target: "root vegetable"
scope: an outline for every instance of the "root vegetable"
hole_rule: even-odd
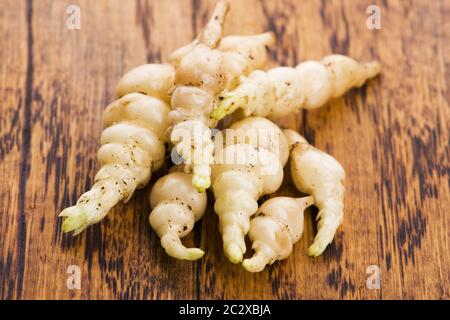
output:
[[[165,134],[169,127],[168,114],[170,110],[168,104],[171,99],[169,93],[174,86],[175,70],[171,64],[146,64],[135,68],[126,73],[119,82],[116,91],[120,99],[112,103],[105,111],[105,129],[102,136],[102,147],[98,155],[101,163],[105,165],[96,176],[96,181],[92,189],[81,196],[76,206],[66,208],[59,215],[66,218],[63,223],[63,231],[68,232],[73,231],[75,236],[88,226],[103,219],[114,205],[121,201],[127,201],[131,196],[135,188],[139,188],[145,185],[149,179],[151,172],[159,168],[163,160],[164,144],[167,140]],[[226,59],[230,73],[237,72],[246,67],[244,56],[252,55],[260,58],[251,61],[256,61],[254,67],[258,67],[264,63],[267,57],[265,46],[273,40],[271,34],[261,34],[252,36],[231,36],[223,38],[224,45],[221,49]],[[137,153],[143,163],[135,163],[127,160],[133,159]],[[134,144],[134,139],[140,143]]]
[[[291,253],[294,245],[300,238],[303,232],[304,210],[314,202],[313,197],[310,196],[301,198],[277,197],[268,200],[262,204],[253,218],[250,223],[249,234],[255,254],[250,258],[243,261],[243,266],[247,271],[254,272],[259,272],[263,270],[267,264],[271,264],[278,260],[286,259]]]
[[[222,94],[220,103],[211,115],[216,120],[222,119],[225,115],[230,114],[240,107],[246,116],[252,115],[273,118],[282,117],[297,111],[302,108],[307,109],[313,109],[323,106],[329,99],[339,97],[352,88],[361,86],[369,79],[379,74],[381,68],[379,62],[359,63],[348,56],[336,55],[329,55],[319,62],[313,61],[307,61],[294,68],[286,67],[277,67],[266,72],[259,70],[252,72],[248,78],[243,77],[240,85],[232,91]]]
[[[266,46],[273,44],[274,38],[272,33],[268,32],[262,34],[243,36],[232,35],[223,37],[218,48],[222,53],[224,68],[230,75],[225,78],[230,82],[225,87],[230,88],[235,87],[239,82],[239,76],[243,74],[248,74],[253,70],[263,67],[266,63],[268,58]],[[129,93],[142,93],[162,100],[169,104],[171,99],[169,94],[174,85],[175,75],[175,68],[170,64],[144,64],[129,71],[121,78],[116,88],[116,95],[119,98]]]
[[[225,90],[229,90],[234,88],[239,84],[239,80],[242,75],[249,75],[252,71],[263,68],[268,61],[268,48],[275,43],[275,35],[271,32],[266,32],[261,34],[242,36],[233,35],[222,38],[218,49],[222,52],[222,57],[223,69],[225,73],[224,79],[226,79]]]
[[[168,64],[145,64],[128,71],[120,80],[116,89],[116,96],[119,98],[129,93],[140,93],[160,99],[169,104],[170,100],[169,92],[174,84],[175,71],[172,65]]]
[[[344,199],[344,184],[345,174],[344,170],[337,160],[328,154],[313,147],[299,134],[292,130],[284,130],[285,135],[292,147],[290,158],[290,162],[292,178],[295,185],[300,191],[313,196],[315,204],[320,210],[317,216],[318,222],[318,231],[313,243],[308,250],[309,255],[316,257],[322,254],[326,248],[332,241],[336,231],[343,219]]]
[[[266,47],[274,42],[272,33],[248,37],[229,37],[221,46],[222,28],[229,6],[227,1],[218,1],[213,13],[212,17],[204,29],[193,42],[173,52],[170,59],[175,68],[175,86],[171,94],[171,111],[169,117],[172,125],[170,139],[178,153],[191,167],[193,171],[193,185],[201,192],[210,187],[211,164],[213,160],[213,147],[210,128],[215,126],[217,122],[211,119],[210,115],[216,103],[217,95],[225,89],[232,89],[238,82],[239,77],[263,66],[267,59]],[[245,42],[239,43],[245,38]]]
[[[183,172],[172,172],[158,180],[153,187],[150,196],[150,203],[153,210],[149,217],[150,224],[161,239],[161,244],[166,251],[168,255],[177,259],[192,260],[196,260],[202,257],[204,253],[201,249],[195,248],[186,248],[182,243],[180,239],[190,233],[194,226],[195,222],[201,218],[205,212],[207,201],[206,193],[200,193],[193,187],[191,175]]]
[[[91,189],[82,195],[75,206],[64,209],[59,215],[65,218],[62,227],[64,232],[72,232],[76,235],[89,226],[102,220],[114,205],[121,201],[128,202],[135,189],[144,187],[150,179],[152,171],[157,170],[163,163],[165,151],[165,133],[168,126],[168,120],[169,106],[163,101],[156,98],[138,93],[130,93],[110,104],[104,112],[104,124],[105,128],[101,136],[101,146],[98,152],[98,159],[102,166],[95,177],[95,182]]]
[[[265,140],[255,144],[239,143],[227,145],[220,154],[222,158],[218,159],[216,154],[216,161],[212,168],[212,186],[215,198],[214,208],[219,217],[220,226],[225,254],[232,263],[240,263],[246,250],[244,238],[249,229],[250,218],[258,209],[257,201],[261,196],[275,192],[281,185],[283,177],[283,163],[279,160],[285,158],[282,151],[274,152],[262,146],[267,145]],[[274,124],[267,120],[260,118],[248,118],[233,125],[233,129],[247,128],[252,127],[272,129],[277,129],[282,137],[281,130]],[[283,137],[281,144],[287,144]]]
[[[232,124],[229,128],[237,141],[244,143],[250,144],[256,147],[261,147],[267,149],[277,155],[283,167],[284,167],[289,157],[290,148],[287,140],[284,134],[276,124],[266,118],[260,117],[247,117]],[[224,131],[227,132],[228,128]]]

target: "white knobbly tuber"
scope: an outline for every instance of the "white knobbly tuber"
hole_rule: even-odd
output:
[[[116,88],[116,96],[119,98],[129,93],[140,93],[160,99],[167,103],[170,103],[170,99],[169,92],[174,84],[175,71],[172,65],[168,64],[144,64],[129,71],[121,78]]]
[[[232,89],[238,82],[239,77],[247,74],[256,68],[262,67],[267,60],[267,46],[273,43],[273,35],[269,33],[260,35],[244,37],[235,36],[224,39],[224,45],[221,44],[222,36],[222,28],[229,6],[228,1],[218,1],[210,20],[202,31],[193,42],[177,50],[171,54],[170,60],[175,68],[175,85],[171,93],[171,104],[172,110],[169,116],[171,124],[170,140],[174,144],[177,151],[193,171],[193,184],[200,192],[209,188],[211,171],[210,166],[213,160],[214,146],[209,128],[214,127],[217,122],[209,116],[217,103],[217,95],[225,89]],[[195,136],[186,137],[195,132],[200,132],[201,137]]]
[[[268,48],[275,44],[275,35],[271,32],[267,32],[255,35],[239,36],[234,35],[225,37],[220,41],[219,49],[222,53],[222,58],[223,68],[226,73],[225,80],[226,78],[225,91],[236,87],[239,83],[240,76],[249,74],[254,70],[260,69],[264,67],[268,61]]]
[[[91,189],[82,195],[75,206],[64,209],[59,215],[65,218],[62,227],[64,232],[73,232],[75,236],[90,225],[96,223],[105,217],[112,207],[121,201],[128,201],[136,188],[143,188],[150,179],[152,171],[157,170],[163,163],[165,151],[165,133],[168,126],[168,120],[169,106],[164,101],[138,93],[130,93],[115,101],[108,106],[104,112],[104,124],[105,128],[101,136],[101,146],[98,152],[98,159],[102,166],[95,177],[95,182]]]
[[[289,149],[289,144],[284,134],[274,122],[262,117],[247,117],[232,124],[229,128],[234,136],[236,141],[267,149],[271,152],[277,155],[283,167],[286,163],[289,157],[290,147]],[[223,131],[228,132],[228,128]]]
[[[262,204],[258,211],[252,219],[250,223],[249,236],[252,242],[252,247],[256,253],[252,257],[243,261],[243,266],[247,271],[254,272],[259,272],[263,270],[267,264],[271,264],[278,260],[286,259],[291,253],[294,245],[300,238],[303,232],[304,210],[314,202],[312,196],[302,198],[276,197],[268,200]]]
[[[220,226],[225,254],[232,263],[240,263],[246,250],[245,241],[245,236],[248,232],[250,224],[250,218],[258,209],[258,200],[261,196],[275,192],[281,185],[283,178],[283,165],[286,157],[284,151],[273,152],[273,146],[265,140],[258,143],[246,143],[248,136],[244,136],[244,143],[238,143],[225,146],[220,159],[216,153],[215,163],[212,168],[212,186],[215,198],[214,208],[219,217]],[[252,127],[261,129],[265,127],[269,130],[277,130],[281,133],[280,129],[268,120],[260,118],[248,118],[233,125],[233,129],[237,130]],[[279,134],[281,140],[280,145],[288,145],[282,134]]]
[[[77,205],[63,210],[60,215],[64,217],[63,231],[77,234],[88,226],[101,220],[117,202],[129,200],[135,189],[142,187],[149,181],[151,172],[159,168],[163,161],[164,145],[168,128],[175,123],[180,123],[178,135],[172,131],[172,137],[177,143],[176,150],[183,150],[179,137],[186,132],[190,133],[195,126],[190,127],[189,123],[182,125],[183,120],[190,120],[194,123],[200,123],[199,128],[204,131],[200,135],[200,139],[193,140],[196,151],[192,156],[194,175],[193,180],[199,191],[209,187],[210,175],[209,164],[212,160],[213,148],[209,127],[213,122],[209,116],[216,98],[215,94],[238,83],[238,79],[241,74],[247,74],[256,68],[262,67],[267,60],[267,47],[275,41],[271,33],[249,36],[229,36],[221,40],[221,26],[228,7],[227,2],[219,2],[216,13],[204,31],[194,42],[174,52],[171,58],[173,64],[147,64],[139,66],[126,73],[119,82],[115,93],[120,99],[110,105],[105,112],[105,130],[102,136],[102,147],[99,153],[99,159],[104,166],[97,175],[95,185],[79,199]],[[217,72],[216,67],[210,65],[210,61],[202,61],[203,58],[213,57],[218,55],[223,58]],[[169,115],[170,111],[168,102],[172,102],[173,112]],[[190,149],[192,141],[183,141]],[[194,49],[199,50],[200,54],[190,53]],[[188,152],[184,152],[185,158],[189,157]],[[205,84],[196,88],[197,83]],[[210,56],[208,51],[214,51]]]
[[[182,172],[172,172],[158,180],[153,187],[150,197],[150,202],[152,209],[149,219],[150,224],[160,238],[162,247],[166,250],[167,254],[174,258],[193,261],[202,257],[204,253],[201,249],[195,248],[186,248],[182,243],[180,239],[191,232],[195,224],[203,215],[206,209],[207,199],[206,193],[199,193],[192,185],[192,178],[190,174]]]
[[[252,115],[273,118],[285,116],[301,109],[314,109],[322,106],[330,99],[339,97],[352,88],[361,86],[369,79],[374,77],[380,73],[381,69],[379,62],[360,63],[347,56],[339,55],[331,55],[324,58],[319,62],[313,61],[303,62],[294,68],[286,67],[277,67],[266,72],[259,70],[254,71],[247,78],[242,76],[240,85],[231,91],[220,95],[221,102],[213,112],[212,117],[216,120],[222,119],[225,115],[230,114],[240,107],[246,116]]]
[[[313,243],[308,250],[309,255],[316,257],[322,254],[326,248],[333,240],[336,230],[343,221],[344,199],[344,184],[345,174],[344,170],[337,160],[330,155],[313,147],[299,134],[292,130],[284,130],[285,135],[292,147],[290,158],[291,175],[295,186],[302,192],[313,196],[315,205],[320,209],[317,216],[318,222],[318,231]]]

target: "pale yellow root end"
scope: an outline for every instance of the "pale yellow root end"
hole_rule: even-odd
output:
[[[214,109],[211,114],[211,118],[212,118],[217,121],[221,120],[223,118],[228,115],[232,114],[235,110],[239,108],[240,104],[240,99],[241,99],[240,95],[230,92],[228,92],[221,95],[222,99]]]
[[[206,176],[194,174],[192,180],[193,185],[197,190],[197,191],[201,193],[203,192],[211,186],[211,183],[210,176]]]
[[[189,248],[188,250],[187,248],[186,256],[185,260],[192,261],[198,260],[199,259],[203,257],[205,253],[204,251],[198,248]]]
[[[245,269],[250,272],[260,272],[264,270],[265,266],[269,263],[271,259],[266,255],[261,252],[256,252],[253,257],[249,259],[245,259],[242,264]]]
[[[334,217],[328,216],[326,215],[330,214],[326,212],[326,209],[322,209],[318,214],[317,219],[320,220],[318,224],[318,231],[316,236],[315,236],[313,244],[308,248],[308,253],[310,256],[317,257],[321,255],[326,249],[329,244],[331,244],[334,238],[336,231],[341,223],[340,221],[336,221]]]
[[[325,250],[329,243],[326,243],[319,240],[315,240],[313,244],[308,248],[308,255],[313,257],[317,257],[321,255]]]
[[[63,232],[67,233],[73,231],[75,236],[82,231],[88,226],[89,222],[87,214],[81,209],[78,207],[74,206],[64,209],[59,215],[59,217],[64,217],[64,220],[62,224],[62,228]]]
[[[198,248],[186,248],[182,243],[180,239],[177,235],[173,234],[167,234],[161,237],[161,244],[164,249],[168,255],[174,258],[182,260],[194,261],[199,259],[204,256],[204,251]]]
[[[241,248],[237,244],[233,243],[229,244],[224,248],[224,250],[225,254],[230,261],[231,262],[235,264],[241,263],[243,259],[243,255],[244,253]]]

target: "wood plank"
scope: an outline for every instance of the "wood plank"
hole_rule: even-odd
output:
[[[32,40],[29,33],[30,29],[29,20],[30,9],[24,1],[11,1],[2,2],[3,8],[0,13],[0,41],[2,45],[0,52],[0,108],[0,237],[0,297],[7,299],[13,299],[21,296],[23,285],[24,263],[26,248],[27,225],[24,213],[27,204],[21,196],[24,192],[28,171],[29,147],[30,123],[29,116],[31,100],[27,98],[31,91],[30,81],[32,74],[31,50],[32,46]]]
[[[24,298],[41,297],[96,299],[159,298],[188,298],[195,294],[196,287],[194,265],[170,260],[160,247],[159,240],[147,223],[149,208],[146,191],[140,192],[128,204],[117,206],[103,223],[94,226],[78,237],[63,236],[60,229],[61,221],[54,218],[58,212],[76,202],[78,196],[88,189],[99,166],[95,158],[102,126],[101,117],[104,107],[114,99],[114,91],[117,81],[127,68],[152,60],[159,60],[158,53],[165,43],[155,43],[143,29],[154,28],[151,4],[138,3],[125,6],[119,1],[80,2],[82,30],[70,30],[65,27],[65,11],[71,1],[33,1],[34,64],[32,116],[33,120],[30,168],[31,175],[27,184],[27,202],[33,203],[33,209],[25,210],[29,221],[29,234],[34,236],[28,244],[27,251]],[[78,265],[81,269],[83,290],[70,290],[66,289],[67,269],[69,265]],[[146,51],[146,46],[151,48],[156,51]]]
[[[318,110],[303,112],[278,122],[285,127],[296,129],[317,147],[334,155],[346,170],[345,220],[334,242],[320,258],[312,259],[305,254],[314,237],[316,210],[308,211],[305,220],[305,232],[288,259],[274,264],[259,274],[246,273],[241,266],[230,264],[223,254],[217,218],[212,209],[213,195],[209,193],[209,210],[185,242],[206,249],[206,256],[195,264],[168,258],[148,224],[150,186],[136,193],[129,203],[117,206],[106,219],[75,238],[63,235],[57,213],[76,202],[78,196],[89,188],[99,167],[96,157],[102,125],[102,111],[114,98],[115,85],[125,71],[142,63],[165,61],[172,50],[190,41],[207,20],[215,1],[173,1],[139,0],[125,4],[121,0],[78,1],[81,11],[81,30],[69,30],[66,26],[68,0],[16,1],[6,0],[0,16],[0,61],[0,192],[0,298],[53,299],[384,299],[450,299],[450,245],[448,229],[450,218],[446,212],[450,206],[449,178],[450,68],[450,1],[374,1],[382,10],[382,30],[370,30],[366,27],[367,1],[283,1],[231,0],[231,9],[225,28],[227,34],[249,34],[270,30],[276,31],[278,43],[272,53],[272,66],[279,64],[293,66],[307,59],[318,59],[330,53],[343,53],[362,61],[378,59],[384,68],[381,77]],[[368,265],[381,267],[382,290],[369,290],[366,286]],[[82,290],[67,290],[68,265],[79,265],[82,276]],[[286,171],[285,185],[275,195],[298,196]]]

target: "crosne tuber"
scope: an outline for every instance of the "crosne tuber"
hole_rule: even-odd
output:
[[[170,105],[170,99],[169,92],[174,84],[175,71],[172,65],[168,64],[144,64],[129,71],[120,79],[116,89],[116,96],[119,98],[129,93],[141,93],[162,100]]]
[[[98,152],[98,159],[102,166],[95,177],[95,182],[91,189],[82,195],[75,206],[64,209],[59,215],[65,218],[62,227],[64,232],[73,232],[75,236],[90,225],[96,223],[105,217],[112,207],[120,201],[128,202],[135,189],[144,187],[150,179],[151,173],[161,167],[164,160],[165,150],[165,133],[168,126],[168,114],[170,110],[169,105],[159,99],[138,93],[129,93],[109,105],[104,112],[104,129],[101,136],[101,146]]]
[[[103,169],[96,177],[96,185],[81,197],[76,206],[65,209],[60,215],[66,218],[63,223],[63,231],[67,232],[74,231],[75,236],[88,226],[101,220],[115,204],[122,200],[127,201],[131,196],[135,188],[139,188],[145,185],[150,177],[150,172],[158,169],[162,161],[160,149],[166,141],[165,133],[169,126],[168,115],[170,108],[166,103],[170,103],[170,90],[174,87],[175,73],[174,67],[169,64],[145,64],[132,69],[121,78],[116,89],[116,93],[119,99],[105,110],[105,126],[112,126],[103,132],[106,138],[102,138],[102,144],[110,144],[103,148],[99,158],[102,164],[108,161],[108,169]],[[120,144],[129,145],[138,133],[136,127],[148,127],[159,122],[162,124],[148,129],[155,132],[160,141],[155,140],[155,147],[145,152],[151,152],[154,165],[150,168],[147,164],[138,164],[139,169],[144,165],[147,169],[148,179],[143,179],[143,183],[131,183],[125,187],[119,180],[123,174],[125,183],[129,176],[128,168],[122,172],[123,166],[115,167],[113,174],[111,168],[116,160],[111,159],[115,157],[131,157],[135,153],[134,149],[141,150],[139,145],[131,144],[132,147],[127,150],[112,146],[116,140]],[[242,68],[249,68],[243,62],[245,55],[259,57],[251,68],[255,68],[265,63],[267,56],[265,46],[273,41],[271,34],[262,34],[252,36],[228,36],[221,40],[225,43],[222,49],[231,74],[232,72],[239,73]],[[111,152],[109,161],[104,157],[104,150]],[[155,105],[160,105],[153,111],[144,109]],[[141,140],[148,142],[148,134],[144,133]],[[113,141],[104,140],[114,134]],[[115,190],[107,190],[112,182]],[[136,171],[133,164],[129,163],[132,170]],[[133,181],[138,181],[138,177],[132,177]],[[141,102],[145,107],[137,107]],[[107,121],[108,116],[113,122]],[[145,98],[144,94],[150,97]],[[130,126],[134,127],[129,131]]]
[[[275,197],[264,202],[260,207],[250,222],[249,234],[255,254],[251,258],[243,260],[243,266],[247,271],[254,272],[259,272],[263,270],[267,264],[271,264],[278,260],[286,259],[291,253],[294,245],[300,238],[303,232],[304,210],[314,202],[312,196],[300,198],[282,197]]]
[[[229,128],[233,136],[233,141],[238,141],[244,143],[250,144],[256,147],[261,147],[267,149],[278,156],[279,160],[284,168],[289,156],[290,148],[287,140],[284,134],[276,124],[266,118],[260,117],[247,117],[232,124]],[[225,128],[224,132],[227,133],[229,130]]]
[[[283,166],[286,160],[285,152],[281,151],[275,152],[270,151],[272,144],[263,139],[260,143],[246,143],[248,136],[243,136],[244,143],[239,143],[226,145],[222,153],[216,153],[214,165],[212,167],[212,186],[215,198],[214,208],[219,217],[220,226],[225,254],[232,263],[240,263],[246,250],[245,241],[245,236],[249,230],[250,218],[258,209],[258,200],[261,196],[275,192],[281,185],[283,177]],[[287,141],[279,128],[268,120],[261,118],[248,118],[233,125],[233,129],[237,130],[251,127],[260,129],[273,130],[278,130],[280,139],[280,145],[287,145]]]
[[[369,79],[379,74],[381,68],[379,62],[359,63],[348,56],[338,55],[331,55],[324,58],[319,62],[313,61],[303,62],[294,68],[286,67],[277,67],[266,72],[259,70],[254,71],[247,77],[242,77],[240,85],[230,92],[224,92],[220,97],[221,101],[213,111],[211,116],[216,120],[220,120],[228,114],[233,113],[236,109],[241,108],[246,116],[252,115],[273,118],[282,117],[297,111],[302,108],[311,109],[321,107],[330,99],[339,97],[352,88],[361,86]]]
[[[196,260],[202,257],[204,253],[201,249],[195,248],[186,248],[182,243],[180,239],[191,232],[196,221],[202,217],[206,209],[207,199],[206,193],[200,193],[192,186],[192,178],[190,174],[182,172],[173,172],[164,176],[157,181],[153,187],[150,196],[150,202],[152,209],[149,219],[150,224],[161,239],[161,245],[171,257],[187,260]]]
[[[233,76],[228,76],[227,80],[231,82],[226,85],[227,88],[237,86],[239,78],[235,75],[248,74],[252,71],[263,66],[267,60],[266,47],[272,44],[274,39],[272,33],[263,33],[255,35],[241,36],[233,35],[222,38],[218,48],[222,53],[224,69]],[[119,98],[129,93],[142,93],[162,100],[170,104],[170,92],[174,86],[175,70],[171,64],[145,64],[134,68],[126,73],[120,80],[117,86],[116,91],[117,97]],[[254,57],[261,57],[255,60]]]
[[[210,20],[204,29],[193,42],[177,50],[171,54],[170,60],[175,68],[175,86],[171,94],[171,104],[172,110],[169,115],[171,126],[170,140],[175,145],[175,149],[193,171],[193,185],[201,192],[210,187],[211,164],[213,160],[214,146],[212,140],[210,128],[215,126],[217,121],[211,119],[210,115],[217,101],[217,95],[225,89],[233,89],[241,75],[245,75],[257,68],[261,68],[267,62],[267,52],[266,47],[274,42],[273,34],[269,33],[248,37],[230,36],[221,46],[222,28],[229,6],[227,1],[220,0],[217,4]]]
[[[302,192],[313,196],[315,204],[319,210],[317,217],[318,223],[318,231],[313,243],[308,250],[309,255],[316,257],[322,254],[326,248],[332,241],[336,231],[343,219],[344,199],[344,184],[345,174],[344,170],[337,160],[330,155],[313,147],[299,134],[292,130],[284,130],[285,135],[292,149],[290,155],[290,165],[292,178],[294,183],[298,190]]]

